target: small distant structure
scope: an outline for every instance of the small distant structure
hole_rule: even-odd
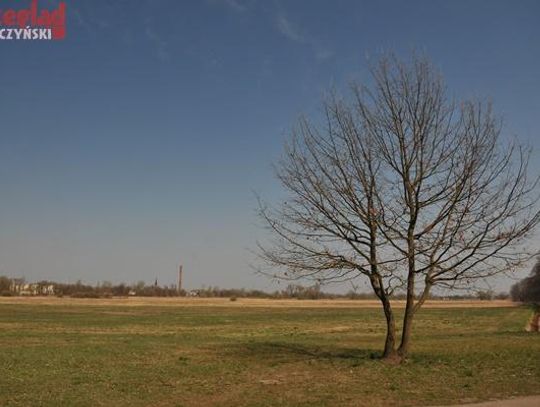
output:
[[[20,290],[18,294],[22,296],[29,296],[36,295],[36,291],[34,285],[32,284],[23,284],[20,288]]]
[[[10,288],[10,292],[15,293],[13,294],[19,295],[21,291],[23,291],[25,284],[25,280],[20,278],[13,278],[15,279],[11,279]]]
[[[182,284],[183,272],[183,265],[181,265],[179,266],[178,275],[178,281],[177,290],[178,294],[181,294],[183,288]]]
[[[43,285],[41,288],[41,294],[44,295],[54,295],[55,293],[53,284],[49,284],[47,285]]]
[[[54,285],[46,282],[36,283],[26,283],[20,279],[13,279],[10,286],[10,291],[16,295],[25,296],[50,296],[55,295],[55,289]]]

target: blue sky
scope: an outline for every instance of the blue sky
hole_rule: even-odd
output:
[[[165,0],[67,1],[68,24],[66,41],[2,41],[0,71],[0,274],[36,279],[132,282],[140,280],[175,283],[175,269],[183,262],[187,287],[205,286],[275,288],[279,286],[252,274],[249,250],[263,233],[256,223],[254,190],[271,199],[281,192],[270,167],[278,157],[290,126],[301,113],[316,117],[324,90],[334,87],[343,91],[350,80],[367,81],[367,62],[386,50],[405,56],[412,50],[424,51],[443,72],[452,96],[492,98],[497,111],[505,117],[505,132],[539,148],[540,76],[540,3],[536,1],[253,1],[231,0],[183,1]],[[30,1],[0,1],[0,9],[26,6]],[[58,2],[42,0],[40,6],[52,7]],[[540,172],[538,151],[532,171]]]

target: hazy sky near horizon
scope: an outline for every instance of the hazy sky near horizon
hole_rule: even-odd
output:
[[[349,80],[368,81],[367,62],[388,50],[406,56],[413,50],[424,51],[444,74],[452,96],[492,98],[496,111],[505,117],[505,131],[536,148],[532,172],[540,173],[540,122],[540,1],[527,1],[269,1],[229,0],[183,1],[165,0],[67,1],[67,38],[63,41],[0,41],[0,274],[34,280],[146,282],[175,283],[177,264],[184,263],[186,286],[254,287],[271,290],[279,286],[254,274],[249,265],[253,258],[248,251],[263,234],[256,219],[254,190],[271,199],[281,192],[270,165],[278,158],[289,128],[302,113],[316,117],[323,93],[331,87],[344,92]],[[0,1],[0,8],[21,7],[31,1]],[[39,5],[51,7],[59,2],[41,0]],[[501,279],[497,287],[505,287],[511,282]]]

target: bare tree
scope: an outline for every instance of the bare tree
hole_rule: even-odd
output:
[[[528,179],[527,172],[530,151],[513,141],[503,142],[500,122],[493,113],[490,103],[466,101],[457,104],[448,97],[442,77],[425,58],[415,57],[408,64],[391,56],[382,59],[372,70],[372,86],[352,85],[352,98],[348,101],[333,95],[323,103],[324,120],[319,123],[303,117],[294,128],[283,157],[276,167],[277,177],[288,193],[288,200],[273,208],[261,202],[260,215],[273,234],[273,241],[259,245],[261,257],[272,266],[270,273],[277,278],[310,278],[320,282],[352,281],[364,276],[382,304],[388,327],[383,357],[402,359],[408,355],[414,316],[434,286],[456,288],[512,269],[531,257],[523,242],[539,222],[537,179]],[[406,300],[401,341],[397,344],[395,316],[390,299],[396,291],[406,292]]]

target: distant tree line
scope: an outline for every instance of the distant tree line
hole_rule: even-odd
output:
[[[42,281],[35,283],[27,283],[23,278],[11,278],[4,276],[0,276],[0,296],[29,295],[44,295],[67,296],[77,298],[104,298],[137,296],[171,297],[185,295],[185,291],[178,291],[176,286],[172,285],[168,286],[161,286],[156,283],[150,285],[141,280],[135,284],[128,284],[122,283],[116,284],[106,281],[94,285],[86,284],[79,280],[75,283],[59,283],[51,281]],[[42,287],[53,287],[47,291]]]
[[[28,283],[23,279],[0,276],[0,296],[35,295],[45,295],[43,287],[55,287],[49,295],[77,298],[106,298],[136,296],[145,297],[176,297],[229,298],[233,299],[245,298],[286,299],[312,300],[323,299],[351,299],[356,300],[377,299],[373,293],[358,292],[355,288],[343,294],[325,292],[319,284],[304,286],[300,284],[289,284],[285,288],[271,292],[256,289],[232,288],[221,288],[217,286],[204,287],[188,291],[182,290],[178,291],[176,285],[159,285],[155,281],[152,285],[141,281],[134,284],[120,283],[116,284],[106,281],[93,285],[78,281],[74,283],[58,283],[50,281],[42,281],[35,283]],[[508,294],[504,293],[496,294],[491,290],[459,295],[444,296],[432,294],[430,299],[446,299],[450,300],[471,299],[487,300],[508,298]],[[398,300],[406,299],[405,293],[395,293],[392,298]]]

